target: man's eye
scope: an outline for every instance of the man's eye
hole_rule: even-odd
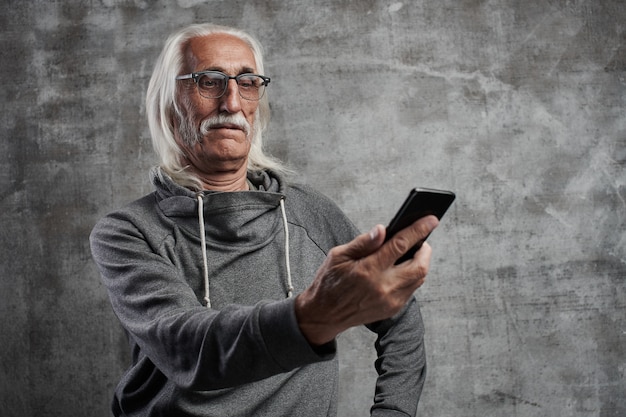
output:
[[[202,76],[198,81],[199,86],[202,88],[215,88],[220,86],[221,84],[221,80],[219,79],[211,78],[206,76]]]
[[[239,79],[238,84],[240,87],[247,88],[259,88],[262,83],[262,79],[258,77],[245,77]]]

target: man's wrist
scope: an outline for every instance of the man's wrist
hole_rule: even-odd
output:
[[[301,332],[307,341],[315,348],[319,348],[333,341],[340,332],[339,330],[334,330],[332,325],[320,319],[323,314],[317,314],[316,309],[312,305],[305,291],[296,297],[294,305],[297,322]]]

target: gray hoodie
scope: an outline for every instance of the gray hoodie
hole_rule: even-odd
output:
[[[337,407],[338,373],[335,342],[313,350],[299,331],[289,290],[291,284],[296,295],[308,286],[329,250],[352,239],[358,233],[353,225],[330,199],[305,186],[287,185],[280,176],[270,172],[251,173],[248,178],[256,190],[241,192],[206,192],[197,194],[175,183],[157,168],[152,174],[156,191],[101,219],[91,234],[92,253],[110,297],[113,309],[128,335],[133,361],[117,386],[112,411],[117,416],[335,416]],[[397,317],[367,326],[378,334],[376,344],[378,377],[372,415],[415,415],[425,375],[422,320],[416,303],[413,299]]]

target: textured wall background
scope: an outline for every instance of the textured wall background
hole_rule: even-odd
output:
[[[429,281],[417,294],[422,304],[428,333],[429,374],[419,413],[428,416],[549,416],[602,417],[626,415],[626,60],[626,6],[622,0],[363,0],[169,1],[113,0],[64,2],[4,0],[0,6],[0,103],[0,236],[1,242],[0,323],[0,407],[2,416],[107,416],[112,390],[127,361],[126,344],[90,258],[87,237],[94,222],[107,212],[150,191],[146,172],[154,162],[144,114],[143,96],[155,59],[168,33],[191,22],[208,21],[242,27],[258,36],[266,47],[273,116],[268,148],[300,171],[297,179],[314,185],[337,201],[362,229],[388,221],[412,185],[455,189],[459,200],[430,241],[436,250]],[[373,379],[371,335],[359,328],[342,337],[342,416],[364,415],[372,395]]]

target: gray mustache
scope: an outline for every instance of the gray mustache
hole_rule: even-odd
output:
[[[203,135],[207,134],[209,130],[213,128],[221,125],[228,124],[236,126],[240,128],[245,132],[247,137],[250,133],[251,129],[250,125],[243,115],[239,114],[234,115],[219,115],[208,118],[202,121],[200,127],[200,131]]]

